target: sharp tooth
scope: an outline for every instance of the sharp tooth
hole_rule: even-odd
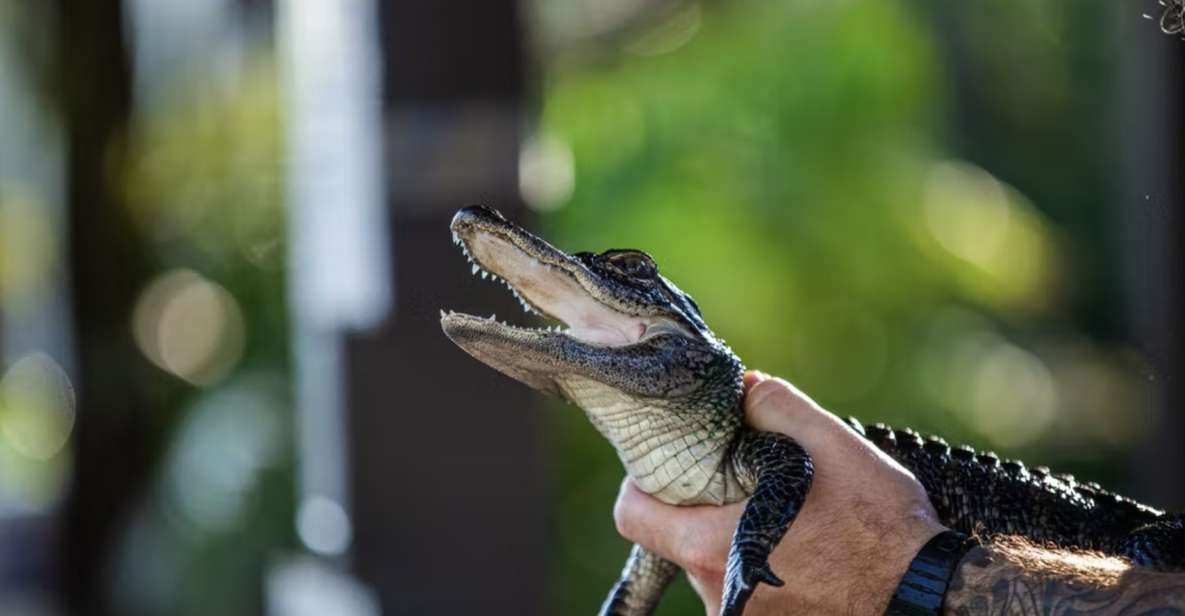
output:
[[[495,321],[496,319],[496,314],[494,313],[493,312],[489,318],[491,321]]]
[[[471,274],[476,275],[479,271],[480,267],[476,264],[473,264],[471,268]]]
[[[488,273],[487,271],[483,270],[481,272],[481,276],[483,280],[487,279],[489,274]]]
[[[445,318],[446,316],[446,314],[444,310],[442,309],[440,309],[440,316],[441,318]]]

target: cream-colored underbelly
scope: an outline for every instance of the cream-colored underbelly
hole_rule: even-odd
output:
[[[640,489],[669,504],[727,504],[748,497],[725,460],[729,435],[691,416],[626,396],[617,390],[595,381],[571,376],[560,384],[570,399],[583,408],[594,425],[614,446],[626,470]]]

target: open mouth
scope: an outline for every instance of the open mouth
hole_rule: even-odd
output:
[[[639,343],[659,334],[679,331],[678,326],[663,317],[630,315],[598,301],[589,287],[596,284],[595,275],[577,260],[506,221],[493,211],[482,208],[466,208],[457,214],[452,223],[453,238],[472,263],[472,272],[484,279],[491,278],[505,285],[518,299],[526,311],[560,323],[540,328],[514,326],[497,320],[495,315],[485,318],[442,310],[442,320],[448,325],[475,328],[513,338],[538,338],[550,336],[564,336],[589,345],[619,347]]]

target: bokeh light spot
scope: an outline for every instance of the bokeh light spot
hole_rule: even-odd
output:
[[[550,211],[563,206],[570,198],[574,189],[574,164],[572,151],[564,141],[554,137],[544,135],[527,140],[520,153],[519,168],[519,186],[521,195],[528,206],[541,211]]]
[[[244,344],[244,328],[241,312],[235,299],[221,286],[190,270],[181,269],[169,272],[153,280],[140,297],[133,315],[133,332],[139,348],[157,366],[195,385],[209,385],[221,379],[239,362]]]
[[[1049,304],[1056,295],[1058,279],[1054,272],[1056,251],[1053,233],[1038,210],[1021,194],[978,167],[965,163],[948,161],[933,164],[926,178],[921,203],[921,215],[928,240],[965,267],[951,267],[952,279],[978,300],[984,303],[1017,308],[1037,308]]]
[[[702,11],[698,3],[692,3],[625,45],[626,52],[644,56],[654,56],[673,52],[683,47],[691,41],[700,30],[702,23]]]
[[[1002,246],[1010,220],[1010,213],[1004,186],[993,177],[978,167],[954,162],[942,162],[934,165],[927,179],[923,201],[924,220],[935,241],[951,254],[984,268],[988,267]]]
[[[170,509],[202,532],[216,532],[231,528],[240,521],[248,505],[248,497],[266,469],[274,467],[281,461],[285,436],[278,407],[270,393],[277,388],[272,381],[254,377],[236,379],[205,394],[192,409],[181,426],[166,463],[166,480],[164,496]]]
[[[971,400],[975,425],[983,433],[1002,446],[1017,447],[1043,435],[1053,422],[1057,406],[1057,393],[1051,372],[1037,356],[1014,345],[1001,341],[981,356],[975,371]]]
[[[944,407],[963,415],[974,429],[1001,447],[1014,448],[1040,440],[1051,430],[1061,410],[1057,382],[1052,369],[1039,356],[1008,341],[990,328],[990,323],[976,315],[949,309],[937,315],[932,324],[933,340],[923,371],[925,377],[924,386]]]
[[[73,389],[66,374],[54,360],[44,353],[35,353],[24,357],[13,364],[0,382],[0,434],[14,451],[28,458],[43,461],[54,457],[67,443],[75,421],[75,399]]]
[[[297,513],[297,532],[303,543],[313,551],[320,554],[333,556],[343,554],[350,545],[352,535],[351,523],[347,514],[337,502],[321,496],[313,496],[302,502]]]

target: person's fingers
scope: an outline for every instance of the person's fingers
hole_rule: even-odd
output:
[[[614,510],[614,518],[619,534],[693,573],[712,572],[722,573],[727,556],[730,538],[744,505],[716,506],[675,506],[664,503],[639,490],[627,477],[623,482]]]
[[[626,477],[623,481],[613,511],[613,516],[617,531],[623,537],[650,550],[669,560],[674,560],[667,541],[660,539],[660,529],[671,522],[672,515],[661,502],[647,496],[638,489],[630,478]]]

